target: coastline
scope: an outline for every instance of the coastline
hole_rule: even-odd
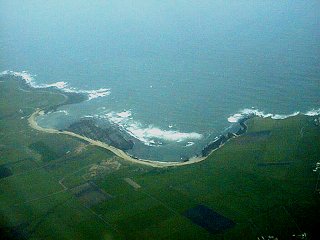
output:
[[[29,126],[35,130],[44,132],[52,134],[62,134],[78,138],[87,142],[91,144],[108,150],[112,152],[119,157],[125,160],[133,163],[145,165],[158,168],[171,167],[188,165],[201,162],[205,160],[215,151],[223,147],[225,143],[234,138],[241,135],[235,134],[231,137],[229,137],[217,147],[210,150],[210,151],[207,155],[199,157],[197,156],[191,158],[186,161],[178,162],[167,162],[157,161],[146,159],[141,159],[131,156],[124,151],[115,147],[109,145],[103,142],[96,140],[68,131],[60,131],[55,129],[45,128],[41,128],[36,121],[37,117],[45,114],[44,110],[38,108],[28,119]],[[247,128],[244,122],[249,119],[247,119],[240,124],[245,126],[245,132]]]
[[[60,106],[79,103],[88,100],[88,96],[86,94],[79,92],[67,92],[62,89],[53,86],[36,88],[32,86],[22,76],[8,75],[20,83],[19,89],[23,91],[25,90],[30,91],[37,89],[55,94],[59,94],[63,96],[64,100],[63,102],[53,106],[41,109],[37,109],[28,119],[29,125],[35,130],[53,134],[63,134],[78,138],[96,146],[104,148],[112,152],[123,159],[134,163],[146,165],[154,167],[167,167],[188,165],[206,160],[210,154],[222,147],[230,140],[240,136],[247,132],[248,126],[244,123],[255,116],[265,118],[269,117],[273,119],[283,119],[300,114],[299,112],[289,115],[285,115],[265,114],[257,110],[245,109],[242,113],[238,113],[229,118],[228,120],[232,118],[233,122],[237,122],[240,127],[236,132],[228,132],[219,136],[214,140],[210,142],[202,149],[201,154],[197,154],[183,160],[167,162],[147,159],[139,158],[126,152],[126,149],[100,139],[94,136],[86,135],[82,132],[75,133],[72,129],[68,129],[60,130],[40,127],[36,121],[36,119],[39,115],[43,115],[49,112],[55,112]],[[319,115],[319,110],[313,110],[304,114],[310,116]]]
[[[242,128],[236,133],[228,133],[227,136],[222,135],[216,140],[210,143],[203,149],[201,156],[196,155],[191,157],[184,161],[180,161],[168,162],[146,159],[138,158],[127,153],[125,151],[101,141],[90,138],[70,131],[64,130],[59,130],[48,128],[44,128],[38,125],[36,121],[37,117],[45,114],[52,111],[56,111],[60,106],[79,103],[88,99],[86,95],[82,93],[66,92],[61,89],[53,87],[35,88],[28,83],[23,77],[15,76],[10,76],[16,79],[20,84],[20,90],[25,90],[30,91],[37,89],[43,92],[45,88],[49,92],[55,94],[59,94],[64,97],[64,101],[57,105],[47,108],[42,109],[38,108],[32,113],[28,119],[29,126],[35,130],[52,134],[62,134],[78,138],[87,142],[91,144],[108,150],[112,152],[119,157],[125,160],[133,163],[140,164],[157,168],[171,167],[188,165],[201,162],[207,159],[210,154],[224,146],[224,144],[233,138],[237,137],[241,135],[246,132],[247,128],[244,122],[252,117],[248,117],[238,122]],[[238,134],[240,130],[241,134]],[[206,149],[206,152],[203,151]]]
[[[98,140],[93,139],[74,132],[73,131],[52,129],[53,128],[44,128],[38,125],[35,119],[39,116],[44,115],[50,112],[55,112],[60,107],[66,105],[76,104],[88,100],[88,97],[84,94],[80,92],[67,92],[62,89],[53,86],[45,87],[41,87],[37,88],[32,86],[24,77],[12,75],[8,75],[18,81],[20,85],[19,89],[23,91],[31,91],[35,89],[52,93],[61,95],[64,97],[64,101],[62,103],[46,108],[40,109],[38,108],[28,119],[29,126],[35,130],[44,132],[52,134],[62,134],[78,138],[87,142],[91,144],[108,150],[112,152],[119,157],[125,160],[130,162],[149,166],[158,168],[180,166],[188,165],[200,162],[206,160],[211,153],[217,150],[221,147],[227,142],[231,139],[239,136],[238,134],[228,133],[227,137],[222,134],[218,139],[220,144],[216,145],[216,141],[211,142],[206,145],[203,149],[210,148],[207,152],[202,151],[202,154],[193,156],[183,161],[169,161],[169,162],[146,159],[139,158],[131,155],[119,148]],[[233,134],[230,138],[229,134]],[[243,122],[247,120],[242,121]]]

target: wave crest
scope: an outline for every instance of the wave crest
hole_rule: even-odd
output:
[[[26,71],[18,72],[6,70],[6,71],[1,72],[0,76],[1,75],[9,75],[17,77],[19,77],[24,80],[27,84],[33,88],[48,88],[53,87],[61,90],[65,92],[74,93],[79,93],[87,95],[88,99],[88,101],[96,98],[103,97],[110,95],[111,92],[110,89],[105,88],[101,88],[96,90],[85,90],[77,89],[73,87],[70,87],[67,82],[62,81],[49,84],[37,84],[33,78],[37,75],[32,75],[28,72]]]
[[[104,115],[96,116],[97,117],[106,119],[115,124],[116,124],[126,131],[130,135],[144,143],[146,145],[152,146],[156,145],[160,145],[163,143],[160,141],[175,142],[182,142],[188,140],[194,140],[201,139],[202,135],[198,133],[194,132],[184,133],[186,132],[181,132],[173,130],[164,130],[154,126],[150,125],[145,127],[139,122],[133,120],[131,110],[127,110],[122,112],[110,112]]]
[[[228,122],[233,123],[234,123],[238,122],[247,117],[254,116],[256,116],[264,118],[271,118],[277,120],[284,119],[295,116],[301,114],[309,116],[315,116],[320,115],[320,109],[314,109],[305,113],[300,113],[302,112],[297,111],[291,114],[286,115],[282,114],[265,113],[262,111],[255,109],[244,109],[239,112],[229,117],[228,118]]]
[[[315,116],[320,115],[320,108],[318,109],[314,109],[309,111],[305,113],[305,115],[310,116]]]

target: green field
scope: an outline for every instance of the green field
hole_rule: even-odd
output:
[[[320,222],[320,194],[319,171],[312,171],[320,160],[320,128],[315,121],[318,117],[297,116],[283,120],[253,118],[248,123],[248,132],[241,137],[233,139],[203,162],[186,166],[166,168],[154,168],[127,162],[117,157],[112,153],[69,136],[43,133],[29,128],[27,118],[38,108],[51,107],[65,101],[63,96],[44,89],[22,89],[18,81],[8,76],[2,76],[0,83],[0,235],[2,239],[197,239],[257,239],[263,236],[275,236],[279,239],[298,239],[291,236],[306,233],[306,239],[318,239]],[[199,205],[203,205],[235,223],[234,227],[214,234],[187,218],[184,213]]]

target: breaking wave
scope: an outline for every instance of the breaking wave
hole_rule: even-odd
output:
[[[65,110],[58,110],[60,111],[56,111],[53,113],[58,114],[69,115],[69,112]]]
[[[164,143],[161,141],[172,142],[181,142],[189,140],[194,140],[201,139],[202,135],[198,133],[194,132],[187,133],[174,130],[164,130],[159,128],[152,125],[145,127],[139,122],[135,121],[132,117],[132,112],[128,110],[121,112],[110,112],[103,115],[96,115],[93,117],[103,118],[119,126],[129,134],[144,143],[145,145],[152,146],[162,145]]]
[[[228,122],[233,123],[239,122],[241,120],[249,116],[256,116],[264,118],[270,118],[278,120],[281,119],[285,119],[291,117],[296,116],[300,114],[311,116],[313,116],[320,115],[320,109],[314,109],[305,113],[302,113],[298,111],[287,115],[281,114],[263,113],[265,112],[255,109],[244,109],[239,112],[233,115],[228,118]]]
[[[9,75],[17,77],[19,77],[25,81],[30,87],[37,88],[48,88],[53,87],[61,90],[65,92],[74,93],[79,93],[87,95],[88,99],[88,101],[96,98],[103,97],[110,95],[110,89],[105,88],[101,88],[96,90],[83,90],[68,86],[68,83],[62,81],[49,84],[39,84],[35,82],[34,77],[37,75],[31,75],[29,72],[25,71],[20,72],[10,71],[7,70],[2,72],[1,73],[0,75]]]
[[[310,116],[315,116],[320,115],[320,108],[318,109],[314,109],[309,111],[305,113],[305,115]]]
[[[196,143],[192,142],[187,142],[187,145],[186,143],[185,147],[189,147],[194,145]]]

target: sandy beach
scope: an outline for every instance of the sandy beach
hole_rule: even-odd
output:
[[[181,162],[165,162],[134,158],[123,151],[100,141],[94,140],[69,131],[60,131],[53,129],[47,128],[43,128],[37,124],[36,119],[37,117],[45,114],[43,110],[39,109],[35,109],[37,110],[28,118],[29,126],[36,130],[52,134],[63,134],[78,138],[83,140],[91,144],[108,150],[112,152],[119,157],[130,162],[150,166],[160,168],[166,167],[181,166],[188,165],[200,162],[206,159],[208,157],[195,157],[191,158],[187,161]]]
[[[149,166],[159,168],[179,166],[183,166],[201,162],[205,160],[214,152],[224,146],[225,143],[221,144],[218,148],[212,150],[207,156],[197,157],[196,156],[191,158],[187,161],[179,162],[169,162],[157,161],[146,159],[141,159],[133,157],[128,154],[122,150],[112,146],[100,141],[91,139],[87,137],[68,131],[59,131],[55,129],[43,128],[37,124],[36,119],[37,117],[45,114],[44,110],[39,109],[35,109],[37,110],[28,118],[28,120],[30,127],[36,130],[52,134],[63,134],[78,138],[83,140],[91,144],[108,150],[112,152],[119,157],[125,160],[130,162]],[[232,139],[231,137],[227,142]],[[234,136],[238,138],[238,135]]]

